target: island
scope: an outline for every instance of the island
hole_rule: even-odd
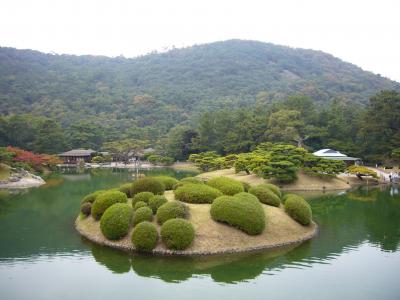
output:
[[[162,255],[205,255],[254,251],[298,244],[312,238],[317,234],[318,226],[312,219],[312,212],[308,203],[298,195],[288,193],[283,194],[277,186],[267,183],[251,184],[227,177],[221,176],[211,178],[206,181],[200,177],[190,177],[179,180],[165,176],[141,178],[115,189],[94,192],[83,198],[80,214],[75,221],[75,227],[81,235],[94,243],[127,251],[136,251]]]

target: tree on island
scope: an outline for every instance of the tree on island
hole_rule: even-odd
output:
[[[103,144],[102,149],[110,152],[117,161],[121,161],[128,164],[130,158],[138,156],[148,144],[147,142],[142,140],[125,139],[123,140],[115,141],[111,142],[107,142]]]

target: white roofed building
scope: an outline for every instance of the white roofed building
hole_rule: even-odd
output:
[[[345,162],[347,163],[345,164],[359,164],[363,161],[359,158],[354,157],[350,157],[338,151],[330,149],[322,149],[313,153],[313,155],[323,158],[328,159],[337,160],[341,160]]]

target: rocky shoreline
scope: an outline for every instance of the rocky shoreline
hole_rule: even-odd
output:
[[[7,180],[1,180],[0,183],[0,189],[13,188],[27,188],[40,186],[46,183],[41,177],[33,174],[23,169],[11,169],[12,173],[11,174]]]

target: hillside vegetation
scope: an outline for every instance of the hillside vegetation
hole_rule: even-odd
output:
[[[330,105],[334,99],[345,105],[350,105],[352,112],[368,103],[369,98],[381,90],[400,90],[400,84],[366,71],[320,51],[297,49],[253,41],[231,40],[173,50],[163,53],[154,53],[136,58],[62,55],[46,54],[30,50],[19,50],[11,48],[0,48],[0,117],[0,146],[12,145],[35,151],[55,153],[75,147],[100,148],[104,142],[127,139],[147,140],[154,146],[170,129],[178,124],[185,124],[195,129],[198,125],[200,116],[209,111],[217,111],[223,109],[253,109],[257,112],[264,111],[268,105],[282,102],[292,95],[301,95],[311,98],[317,109],[322,109]],[[192,139],[195,134],[189,132],[187,138]]]

